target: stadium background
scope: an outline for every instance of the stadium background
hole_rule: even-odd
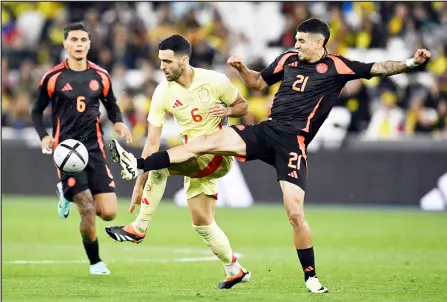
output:
[[[84,20],[91,30],[92,48],[88,58],[110,71],[114,90],[134,137],[133,146],[137,149],[143,146],[147,129],[146,119],[150,106],[152,93],[163,75],[158,69],[157,46],[159,40],[171,34],[182,33],[192,41],[193,49],[191,64],[198,67],[211,68],[226,73],[249,102],[250,114],[240,120],[233,119],[232,123],[252,124],[267,119],[277,85],[259,93],[246,88],[236,73],[224,63],[230,54],[239,54],[252,69],[260,70],[268,64],[280,53],[293,46],[295,28],[302,21],[312,16],[326,20],[331,27],[331,38],[328,45],[328,51],[362,61],[401,60],[411,57],[416,49],[424,47],[431,50],[432,58],[429,63],[416,68],[409,73],[381,79],[359,80],[348,83],[330,117],[308,150],[314,153],[310,158],[309,202],[390,203],[417,204],[422,197],[436,186],[447,169],[443,155],[446,149],[447,125],[447,4],[440,2],[406,3],[383,2],[283,3],[205,3],[185,2],[181,3],[143,2],[139,3],[77,2],[23,2],[19,3],[2,3],[2,138],[5,155],[26,152],[24,156],[45,165],[51,162],[35,149],[40,143],[33,129],[29,113],[41,75],[66,57],[62,46],[64,26],[69,22]],[[270,168],[260,163],[242,165],[244,175],[256,200],[277,201],[279,190]],[[50,193],[55,176],[52,170],[46,179],[22,189],[23,176],[18,173],[9,176],[4,185],[4,191],[12,193]],[[172,118],[164,126],[162,142],[166,148],[180,143],[178,130]],[[115,135],[105,113],[102,117],[106,141]],[[171,197],[181,185],[181,179],[176,178],[168,188],[167,197]],[[118,192],[127,195],[132,187],[128,184],[118,185]],[[264,174],[262,189],[253,189]],[[33,149],[20,150],[20,142],[25,143]],[[48,108],[46,115],[47,126],[51,128]],[[346,177],[337,177],[343,169]],[[16,162],[6,161],[6,167]]]
[[[309,16],[321,17],[330,24],[332,35],[328,51],[363,61],[408,59],[418,47],[426,47],[433,53],[430,62],[405,75],[349,83],[325,125],[310,146],[308,192],[306,199],[306,217],[312,228],[316,250],[318,275],[331,292],[324,300],[354,301],[445,301],[447,233],[446,213],[428,213],[417,210],[424,195],[426,209],[445,210],[447,194],[447,134],[446,121],[447,65],[447,3],[344,2],[272,3],[169,3],[79,2],[2,2],[2,301],[258,301],[321,300],[304,291],[295,251],[292,247],[291,230],[283,209],[274,170],[261,162],[240,164],[242,174],[256,204],[248,209],[221,208],[216,211],[216,219],[229,237],[241,260],[253,273],[252,281],[227,292],[217,292],[214,287],[222,279],[220,263],[208,251],[192,229],[188,211],[170,202],[183,183],[181,176],[170,178],[164,200],[150,226],[148,238],[139,246],[113,243],[102,230],[107,225],[124,225],[134,218],[126,212],[133,184],[120,179],[117,165],[110,163],[120,200],[118,215],[112,223],[97,221],[101,256],[113,273],[103,279],[90,276],[78,232],[79,216],[74,208],[68,220],[60,220],[56,211],[55,185],[57,178],[50,156],[41,154],[39,140],[31,123],[29,113],[40,79],[45,72],[64,58],[62,46],[64,24],[84,19],[93,32],[90,59],[110,71],[113,87],[134,137],[133,151],[140,153],[146,130],[146,119],[153,90],[163,75],[158,71],[157,44],[161,38],[174,33],[184,33],[193,43],[192,65],[224,71],[250,103],[251,114],[238,122],[253,123],[266,119],[276,86],[260,93],[248,90],[225,62],[230,53],[241,55],[251,68],[259,70],[283,51],[293,46],[295,27]],[[164,127],[163,148],[179,143],[176,125],[170,119]],[[102,117],[107,142],[114,134],[104,113]],[[236,205],[243,191],[231,187]]]

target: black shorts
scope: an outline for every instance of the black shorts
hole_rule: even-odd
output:
[[[270,121],[264,121],[254,125],[240,125],[231,127],[239,134],[246,144],[246,155],[245,160],[249,161],[258,159],[276,168],[278,180],[283,180],[297,185],[305,191],[307,172],[307,161],[305,139],[302,135],[295,135],[281,131]]]
[[[72,201],[74,196],[79,193],[86,190],[90,190],[93,195],[104,193],[115,193],[115,183],[112,175],[106,163],[104,149],[96,141],[85,145],[89,153],[89,160],[85,169],[79,173],[72,175],[68,175],[60,171],[60,177],[63,187],[64,196],[67,200]]]

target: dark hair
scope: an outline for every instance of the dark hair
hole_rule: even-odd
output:
[[[302,22],[297,28],[297,32],[302,32],[316,34],[320,34],[324,36],[324,42],[323,46],[325,46],[328,41],[330,37],[330,32],[329,27],[327,23],[319,19],[315,18],[312,18]]]
[[[88,28],[81,22],[75,22],[67,25],[64,29],[64,40],[67,39],[69,32],[77,30],[82,30],[88,33],[90,39],[90,33]]]
[[[166,38],[160,42],[158,46],[159,50],[171,50],[176,54],[182,54],[186,55],[190,57],[192,53],[192,48],[190,43],[184,36],[180,35],[173,35],[167,38]]]

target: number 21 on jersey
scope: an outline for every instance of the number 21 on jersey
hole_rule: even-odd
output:
[[[290,155],[288,166],[290,168],[300,170],[300,166],[302,155],[298,155],[296,152],[292,152],[288,155]]]
[[[292,88],[294,90],[299,92],[303,92],[305,89],[307,82],[309,78],[309,76],[297,75],[297,80],[293,83]]]

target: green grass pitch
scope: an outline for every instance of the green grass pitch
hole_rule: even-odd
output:
[[[170,202],[162,202],[148,232],[148,236],[142,244],[115,243],[103,232],[106,225],[126,224],[134,218],[127,211],[127,200],[121,200],[116,220],[110,223],[97,220],[97,225],[101,256],[113,274],[109,276],[92,276],[88,274],[88,266],[78,230],[79,218],[76,208],[65,222],[57,216],[55,198],[2,196],[2,296],[5,301],[270,301],[447,301],[447,213],[425,213],[414,210],[330,207],[307,207],[307,218],[313,230],[317,272],[321,280],[331,291],[325,295],[310,294],[305,289],[301,270],[292,241],[291,230],[282,206],[258,206],[248,209],[217,209],[216,220],[229,237],[235,252],[242,254],[239,262],[252,271],[252,281],[238,285],[230,290],[221,291],[214,289],[224,276],[223,269],[192,229],[187,209],[177,207]]]

